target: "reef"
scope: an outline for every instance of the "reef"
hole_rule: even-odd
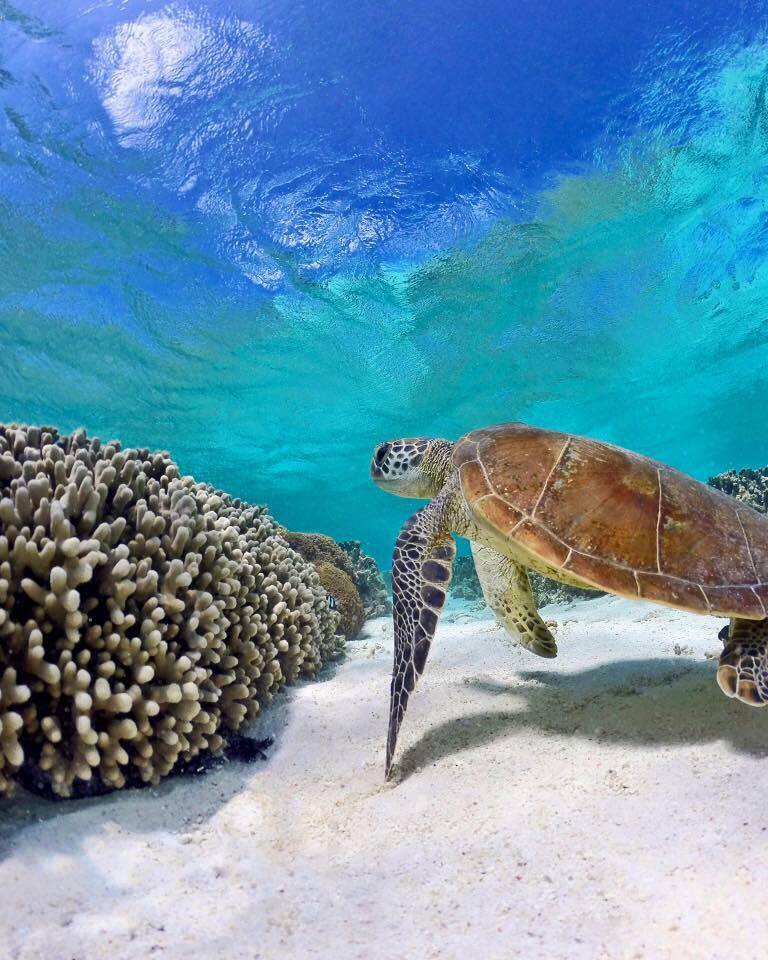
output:
[[[352,639],[359,633],[365,620],[375,617],[385,615],[391,611],[387,587],[374,559],[364,554],[359,541],[345,541],[338,543],[326,534],[306,533],[285,530],[282,535],[294,549],[316,566],[326,589],[336,602],[336,607],[340,614],[340,629],[347,639]]]
[[[321,584],[326,591],[333,599],[340,618],[338,628],[346,639],[354,639],[360,632],[366,620],[365,610],[358,590],[351,577],[332,563],[321,561],[316,564],[316,569]]]
[[[760,512],[768,513],[768,466],[763,468],[726,471],[709,479],[708,484],[744,502]]]
[[[457,599],[472,600],[482,599],[483,595],[479,580],[476,571],[473,559],[467,556],[459,556],[454,559],[450,590],[450,596]]]
[[[365,618],[369,619],[388,615],[391,611],[391,604],[386,583],[374,558],[363,553],[360,541],[353,540],[339,541],[339,546],[348,557],[352,570],[352,577],[361,597],[365,613]]]
[[[569,586],[550,579],[532,571],[528,572],[537,607],[552,603],[565,603],[577,599],[588,599],[603,595],[602,592]],[[451,586],[451,595],[457,599],[478,600],[483,598],[482,590],[472,558],[464,556],[455,558]]]
[[[287,543],[310,563],[317,564],[322,562],[331,563],[352,578],[353,572],[351,563],[347,555],[337,542],[327,535],[316,533],[307,533],[291,531],[281,528],[281,532]]]
[[[0,793],[10,793],[23,765],[25,777],[59,796],[80,795],[93,787],[118,788],[131,783],[156,783],[178,764],[206,751],[220,753],[226,737],[259,712],[283,685],[315,672],[339,650],[338,614],[331,609],[316,570],[279,535],[279,528],[263,507],[251,505],[182,475],[168,454],[88,438],[82,429],[63,437],[52,427],[0,426]]]
[[[534,596],[538,607],[553,603],[568,603],[578,599],[592,599],[596,597],[605,595],[604,591],[575,587],[548,578],[533,571],[528,571]]]

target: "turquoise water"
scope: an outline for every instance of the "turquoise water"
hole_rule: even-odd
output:
[[[660,458],[697,476],[768,462],[764,415],[768,361],[768,36],[754,10],[718,11],[696,23],[675,11],[630,37],[621,62],[604,62],[583,35],[571,61],[534,47],[514,84],[504,85],[502,48],[491,88],[480,85],[486,51],[468,63],[458,39],[441,45],[432,34],[412,40],[419,23],[384,24],[411,44],[388,76],[365,86],[365,64],[375,60],[363,29],[318,51],[312,41],[316,15],[302,6],[288,30],[285,11],[154,4],[64,5],[53,17],[41,4],[0,5],[0,420],[47,423],[170,450],[184,471],[268,507],[287,526],[358,539],[383,562],[412,505],[381,494],[367,480],[373,444],[400,434],[457,437],[476,426],[513,419],[597,436]],[[445,72],[454,68],[474,98],[499,96],[498,108],[464,102],[450,79],[427,86],[410,74],[436,44]],[[503,11],[490,12],[476,44],[486,43]],[[544,77],[555,86],[540,103],[530,99]],[[518,108],[508,102],[522,83],[529,84]],[[532,43],[516,34],[497,43]],[[385,84],[404,90],[401,104]]]

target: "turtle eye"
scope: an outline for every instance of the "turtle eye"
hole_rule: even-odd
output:
[[[390,446],[388,443],[382,443],[376,450],[374,456],[374,461],[380,468],[389,452]]]

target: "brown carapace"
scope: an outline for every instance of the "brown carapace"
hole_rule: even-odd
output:
[[[452,460],[458,469],[463,495],[475,518],[556,572],[598,589],[625,597],[645,599],[698,613],[764,619],[768,602],[768,518],[744,504],[664,464],[607,443],[518,424],[510,424],[473,431],[457,443]]]
[[[387,773],[407,698],[423,668],[442,603],[436,604],[429,561],[455,532],[470,539],[485,597],[503,625],[528,649],[543,656],[557,655],[555,640],[539,617],[527,581],[529,568],[562,582],[662,604],[697,613],[730,618],[717,680],[725,693],[757,707],[768,703],[768,612],[768,516],[664,464],[604,442],[513,422],[473,431],[454,444],[444,440],[395,441],[378,446],[370,469],[375,482],[392,494],[435,498],[404,527],[393,562],[395,653]],[[418,528],[419,550],[401,540],[414,526]],[[397,472],[384,473],[390,452],[397,457]],[[408,652],[419,648],[418,658]]]

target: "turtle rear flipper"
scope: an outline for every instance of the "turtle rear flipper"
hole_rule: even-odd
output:
[[[719,663],[717,678],[719,686],[727,696],[736,698],[749,705],[759,707],[768,705],[768,619],[758,621],[734,618],[731,625]]]
[[[549,658],[557,657],[557,645],[552,633],[541,618],[537,610],[526,568],[488,546],[472,542],[472,550],[476,569],[486,603],[493,611],[498,621],[521,646],[538,656]]]

